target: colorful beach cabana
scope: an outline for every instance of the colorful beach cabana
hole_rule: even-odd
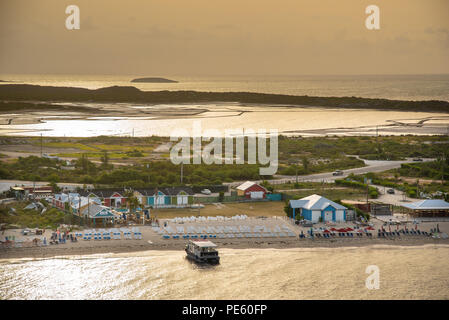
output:
[[[299,213],[306,220],[316,223],[320,221],[325,222],[342,222],[346,221],[346,214],[347,208],[337,203],[319,195],[315,194],[298,200],[290,200],[289,205],[293,210],[293,218]]]

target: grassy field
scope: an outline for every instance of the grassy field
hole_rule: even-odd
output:
[[[245,214],[250,217],[267,216],[284,216],[285,214],[283,210],[285,204],[281,201],[271,201],[267,202],[237,203],[229,203],[216,205],[212,204],[208,204],[203,208],[199,209],[163,209],[151,210],[151,216],[157,215],[158,218],[162,219],[187,216],[186,217],[202,215],[203,216],[232,216]]]
[[[0,147],[12,155],[0,158],[0,178],[7,179],[82,183],[114,187],[151,187],[164,184],[164,186],[180,184],[180,165],[174,165],[168,157],[169,137],[129,137],[101,136],[88,138],[78,138],[46,137],[42,139],[43,153],[54,154],[64,157],[78,159],[74,170],[67,172],[61,169],[62,163],[54,163],[32,159],[18,159],[18,154],[32,154],[39,157],[41,139],[37,137],[0,137]],[[337,169],[343,170],[363,166],[363,161],[348,155],[355,155],[369,159],[401,159],[405,157],[439,157],[449,150],[449,143],[446,136],[383,136],[378,138],[372,137],[314,137],[308,138],[279,136],[279,169],[277,174],[292,175],[301,175],[333,171]],[[233,181],[270,179],[272,177],[259,175],[258,165],[201,165],[184,165],[184,184],[203,184],[207,185]],[[330,194],[335,198],[347,197],[351,198],[358,197],[357,193],[345,193],[340,190]],[[422,173],[433,172],[428,164],[413,164],[412,166],[423,166]],[[107,161],[102,161],[107,150]],[[85,159],[91,159],[93,163],[87,163]],[[308,188],[304,185],[298,188]]]
[[[366,159],[385,159],[396,160],[408,157],[439,157],[444,151],[449,149],[449,142],[446,136],[390,136],[370,137],[288,137],[280,135],[279,140],[279,156],[280,166],[283,171],[304,171],[304,159],[308,159],[309,171],[321,171],[322,166],[327,167],[332,166],[345,168],[360,166],[356,159],[348,158],[347,155],[358,155]],[[169,142],[169,137],[130,137],[101,136],[97,137],[83,138],[46,137],[42,140],[45,153],[68,153],[72,155],[77,153],[97,153],[105,151],[112,152],[117,154],[137,150],[147,153],[167,154],[168,150],[161,152],[154,151],[157,147]],[[0,137],[0,145],[10,145],[15,144],[25,151],[27,143],[40,148],[41,141],[39,137]]]
[[[72,221],[72,215],[65,213],[55,208],[49,208],[46,212],[42,214],[37,210],[24,209],[29,202],[17,202],[11,205],[0,205],[0,224],[24,228],[26,227],[31,228],[50,228],[55,229],[60,224],[70,224]]]
[[[331,188],[320,188],[318,189],[308,189],[288,192],[288,194],[293,196],[296,199],[302,198],[308,196],[312,194],[318,194],[329,199],[334,201],[337,200],[362,200],[360,201],[366,200],[366,192],[361,191],[363,190],[348,188],[337,188],[339,189]]]
[[[273,193],[281,192],[286,194],[296,199],[308,196],[312,194],[319,194],[329,199],[334,200],[339,200],[343,199],[350,200],[366,200],[366,191],[361,189],[343,186],[338,186],[334,183],[307,182],[300,182],[296,183],[274,184],[269,186],[273,188]]]
[[[111,160],[118,159],[128,159],[133,157],[133,156],[132,152],[128,153],[129,152],[109,152],[108,155]],[[52,155],[64,158],[75,158],[79,157],[80,153],[54,153],[56,154],[52,154]],[[85,153],[87,159],[99,159],[104,156],[103,152],[97,153],[99,152],[88,152],[90,153]],[[140,153],[139,157],[147,157],[151,154],[139,151]]]

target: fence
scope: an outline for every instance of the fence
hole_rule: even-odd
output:
[[[279,194],[267,194],[267,199],[271,201],[281,201],[283,198],[283,194],[281,193],[277,193]]]
[[[224,196],[222,201],[221,202],[253,202],[274,201],[279,201],[283,200],[283,194],[267,194],[267,198],[265,199],[249,199],[245,197],[241,196],[237,196],[236,192],[235,194],[230,195],[226,195]],[[194,203],[204,203],[202,204],[215,203],[220,202],[219,197],[217,196],[209,196],[205,197],[201,196],[202,197],[194,197]]]

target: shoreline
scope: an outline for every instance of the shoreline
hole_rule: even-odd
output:
[[[224,240],[213,240],[218,246],[218,250],[223,249],[299,249],[324,249],[357,248],[377,246],[387,247],[424,247],[430,245],[438,245],[449,246],[449,239],[420,238],[372,239],[313,239],[295,239],[276,239],[264,241],[255,241],[235,240],[231,242]],[[54,258],[68,256],[80,256],[102,254],[120,254],[129,253],[131,254],[146,251],[183,251],[184,247],[187,242],[183,240],[163,240],[166,242],[150,243],[140,240],[129,240],[129,243],[121,243],[116,246],[106,245],[101,246],[100,242],[94,242],[100,246],[67,246],[63,244],[55,245],[44,247],[29,247],[0,249],[0,261],[12,259],[25,259]]]

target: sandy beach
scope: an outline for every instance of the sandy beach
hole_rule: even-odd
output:
[[[6,236],[13,236],[24,239],[23,247],[17,248],[9,248],[1,247],[0,252],[0,259],[23,258],[46,258],[51,257],[110,253],[128,253],[152,250],[169,250],[182,251],[188,240],[184,239],[163,239],[161,235],[154,231],[152,226],[132,226],[128,228],[137,227],[142,234],[142,240],[127,240],[123,239],[119,240],[86,240],[80,239],[76,242],[68,242],[64,244],[41,246],[34,246],[31,241],[37,236],[22,236],[19,229],[6,230],[1,236],[1,240]],[[295,237],[247,238],[217,238],[212,240],[219,248],[240,249],[252,249],[273,248],[277,249],[292,248],[325,248],[358,247],[377,245],[410,246],[434,245],[449,245],[449,239],[435,239],[431,237],[412,235],[403,235],[399,237],[377,238],[377,231],[372,231],[373,238],[364,237],[344,238],[337,237],[329,239],[317,238],[310,238],[300,239],[298,235],[302,232],[306,234],[310,228],[300,227],[280,218],[268,218],[262,224],[258,218],[248,218],[247,225],[286,225],[295,233]],[[434,222],[421,222],[419,226],[419,230],[428,232],[438,224]],[[449,233],[449,222],[438,222],[439,230],[444,233]],[[384,224],[380,220],[372,219],[374,229],[379,229]],[[337,228],[354,227],[350,222],[336,225]],[[41,237],[50,238],[52,231],[47,229]],[[168,225],[176,228],[179,224],[169,222]],[[413,225],[409,223],[406,228],[413,229]],[[397,230],[392,225],[391,230]],[[385,226],[386,231],[390,230]]]

